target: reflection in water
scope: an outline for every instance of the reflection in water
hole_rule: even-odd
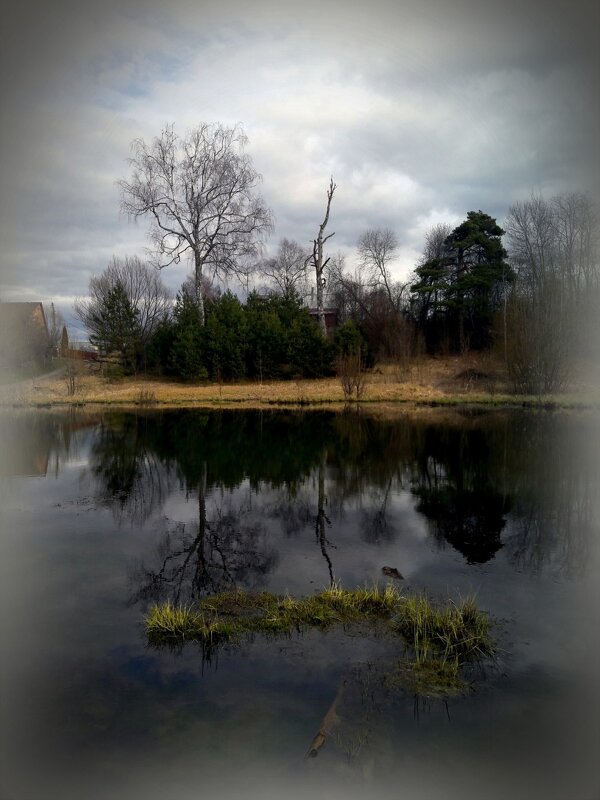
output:
[[[362,541],[375,547],[401,536],[395,509],[399,497],[414,497],[413,505],[439,546],[450,546],[470,564],[488,563],[501,550],[518,569],[535,572],[545,569],[573,572],[583,564],[592,525],[594,468],[585,444],[595,421],[584,417],[523,413],[429,415],[378,420],[358,413],[184,412],[93,415],[35,415],[33,427],[28,416],[10,429],[25,442],[35,442],[35,462],[51,463],[55,472],[76,447],[86,429],[92,438],[88,459],[98,501],[111,508],[118,519],[138,527],[163,516],[165,501],[180,487],[198,499],[197,522],[162,522],[167,529],[153,564],[138,567],[137,599],[190,598],[236,585],[255,586],[278,565],[278,554],[269,528],[273,522],[291,539],[312,528],[331,582],[335,579],[335,561],[348,514],[354,514]],[[19,470],[23,464],[14,460],[12,469]]]
[[[361,413],[183,412],[18,415],[5,430],[4,449],[23,450],[23,461],[7,462],[6,509],[11,514],[3,557],[14,613],[4,615],[8,633],[0,678],[12,689],[0,698],[8,706],[7,797],[105,798],[108,785],[113,796],[155,798],[202,790],[217,797],[266,796],[264,778],[294,763],[293,780],[281,779],[273,796],[295,797],[289,786],[309,796],[394,796],[399,788],[410,797],[508,797],[537,780],[539,798],[591,797],[588,718],[596,723],[594,661],[589,652],[589,631],[595,628],[586,593],[593,567],[579,580],[561,580],[585,565],[598,510],[596,454],[590,446],[597,421],[582,414],[515,413],[463,414],[445,412],[381,419]],[[482,605],[496,618],[510,618],[510,654],[483,691],[445,706],[435,701],[417,721],[411,695],[398,689],[393,669],[401,655],[385,637],[354,636],[338,629],[281,639],[259,637],[219,654],[218,669],[205,670],[193,645],[175,654],[148,649],[138,605],[169,598],[182,603],[233,586],[308,593],[334,578],[361,586],[386,564],[399,567],[413,587],[454,595],[481,588]],[[327,738],[316,759],[301,760],[320,731]],[[44,473],[46,480],[13,477],[19,472]],[[28,503],[18,494],[24,486],[34,487]],[[557,764],[558,779],[546,771],[549,762]],[[571,716],[570,729],[555,724]]]
[[[68,458],[72,459],[77,457],[86,434],[98,422],[96,417],[71,411],[66,414],[49,414],[24,412],[13,414],[4,411],[0,415],[0,479],[11,476],[43,477],[47,475],[56,475]]]
[[[393,487],[393,480],[391,475],[384,489],[378,488],[371,489],[367,494],[368,507],[362,509],[362,537],[365,542],[372,544],[377,544],[383,541],[391,541],[395,539],[397,533],[389,518],[388,514],[390,498]]]
[[[412,490],[418,499],[417,510],[426,517],[437,539],[447,542],[465,557],[468,563],[483,563],[491,559],[502,546],[501,535],[506,523],[506,514],[510,509],[510,498],[497,491],[492,466],[491,437],[480,429],[449,428],[443,429],[426,429],[424,446],[419,454],[419,468],[412,482]]]
[[[96,479],[97,497],[101,503],[110,507],[119,521],[124,520],[133,525],[143,525],[156,511],[161,509],[176,484],[176,476],[170,460],[161,459],[153,448],[147,430],[150,420],[131,415],[111,418],[100,426],[91,448],[90,467]]]
[[[318,487],[317,514],[315,520],[315,532],[317,541],[319,544],[321,552],[328,568],[330,584],[335,582],[332,562],[327,547],[334,547],[326,536],[326,525],[331,525],[330,519],[326,516],[325,509],[326,500],[325,493],[325,472],[326,452],[324,452],[318,467]]]
[[[159,547],[155,568],[140,564],[131,577],[135,586],[130,601],[158,602],[170,599],[175,603],[187,603],[207,594],[212,594],[239,586],[255,586],[277,564],[277,554],[270,544],[263,525],[242,522],[246,510],[243,505],[216,506],[209,520],[206,509],[206,486],[204,477],[198,485],[198,522],[190,524],[180,523],[167,533]]]

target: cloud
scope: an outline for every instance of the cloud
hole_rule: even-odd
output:
[[[73,2],[19,6],[6,27],[23,34],[18,46],[4,48],[0,85],[7,121],[0,136],[2,193],[0,213],[2,294],[15,298],[84,295],[90,275],[102,270],[112,254],[141,253],[146,245],[145,224],[134,225],[120,214],[117,181],[126,175],[130,141],[136,137],[152,138],[170,121],[182,132],[201,121],[242,122],[250,138],[249,151],[263,177],[262,193],[276,214],[273,247],[282,235],[310,243],[325,209],[325,192],[331,173],[338,184],[329,225],[337,233],[331,244],[351,258],[358,235],[368,227],[393,227],[402,243],[396,274],[407,275],[418,256],[428,224],[440,221],[458,223],[469,210],[480,208],[501,219],[510,204],[535,190],[546,192],[597,188],[593,181],[594,146],[600,129],[593,68],[598,36],[593,4],[580,0],[566,12],[562,4],[503,3],[429,0],[423,2],[352,4],[304,2],[301,7],[278,3],[202,3],[177,0],[168,6],[149,1],[140,12],[136,3],[111,1],[99,7]],[[186,268],[164,270],[166,282],[176,289]]]

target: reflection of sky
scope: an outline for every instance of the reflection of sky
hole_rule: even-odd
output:
[[[479,605],[498,618],[503,648],[498,666],[474,696],[449,703],[450,720],[435,702],[415,720],[411,698],[386,697],[379,686],[373,689],[380,706],[368,712],[369,746],[356,762],[349,762],[332,739],[313,763],[301,761],[349,665],[373,662],[379,645],[357,637],[315,633],[223,650],[214,664],[204,666],[194,644],[175,654],[147,649],[139,606],[129,606],[132,564],[153,565],[162,540],[179,523],[198,525],[198,496],[173,484],[165,502],[143,525],[116,517],[104,498],[100,504],[87,467],[88,440],[71,459],[65,454],[60,471],[45,478],[12,478],[4,485],[2,559],[3,614],[2,716],[12,724],[7,784],[34,798],[43,780],[45,798],[105,798],[107,789],[120,798],[196,797],[199,786],[216,797],[324,797],[396,796],[399,785],[416,798],[521,797],[519,787],[527,786],[527,797],[562,800],[579,787],[581,797],[593,796],[593,780],[589,718],[597,713],[597,692],[587,682],[596,664],[590,636],[597,623],[597,610],[588,600],[597,595],[593,562],[577,577],[551,570],[532,574],[512,561],[507,545],[485,564],[469,565],[459,552],[433,538],[409,490],[395,486],[389,496],[387,536],[374,541],[364,536],[365,523],[380,494],[367,492],[342,506],[326,502],[328,551],[336,577],[349,586],[380,580],[382,565],[396,566],[406,579],[400,586],[456,598],[476,591]],[[275,590],[307,593],[327,585],[328,569],[315,535],[317,484],[311,475],[298,490],[298,502],[307,512],[296,515],[291,532],[285,532],[285,491],[262,485],[253,492],[246,482],[231,492],[212,487],[207,493],[207,520],[234,509],[242,526],[262,525],[279,558],[264,584]],[[355,714],[360,686],[352,683],[341,709],[340,734],[354,735]],[[335,472],[325,469],[325,498],[336,497]],[[515,521],[510,515],[502,539],[510,541]],[[27,768],[34,757],[36,772]]]

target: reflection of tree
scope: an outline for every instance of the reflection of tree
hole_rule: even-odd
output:
[[[387,485],[383,489],[377,488],[369,493],[370,507],[362,509],[361,522],[361,536],[365,542],[372,544],[378,544],[383,541],[390,541],[395,538],[396,532],[389,519],[388,509],[393,479],[390,475]]]
[[[501,533],[506,521],[504,515],[506,510],[503,498],[488,491],[458,491],[456,487],[439,485],[432,489],[419,489],[414,492],[420,498],[416,508],[428,518],[436,534],[450,544],[465,557],[469,564],[484,563],[494,557],[496,553],[502,546]]]
[[[515,503],[506,544],[511,562],[518,568],[530,573],[538,573],[547,568],[558,572],[577,573],[582,569],[586,561],[590,543],[597,534],[598,517],[597,490],[597,433],[595,420],[529,418],[526,422],[522,421],[513,434],[526,443],[520,454],[509,448],[511,458],[519,458],[518,468],[509,464]]]
[[[288,537],[297,535],[311,527],[314,517],[314,510],[312,506],[312,492],[307,491],[306,487],[292,493],[285,487],[281,487],[278,492],[274,501],[267,501],[263,506],[263,515],[279,520],[283,531]]]
[[[216,593],[239,586],[252,587],[261,582],[277,563],[277,554],[270,544],[264,528],[261,524],[241,522],[246,510],[241,504],[236,508],[231,501],[227,508],[215,506],[209,520],[207,513],[206,466],[198,483],[198,522],[191,525],[179,524],[164,539],[159,548],[157,564],[151,567],[140,565],[132,578],[137,586],[132,595],[131,602],[151,600],[157,602],[169,599],[176,604],[197,600],[203,595]]]
[[[318,468],[318,485],[317,514],[315,518],[315,535],[323,556],[327,564],[330,581],[332,585],[334,581],[334,575],[332,562],[327,547],[335,547],[328,539],[326,535],[326,524],[330,525],[331,523],[325,512],[326,497],[325,494],[325,471],[326,453],[324,453]]]
[[[134,415],[129,415],[104,422],[100,426],[90,454],[90,467],[96,479],[99,499],[113,510],[119,520],[126,519],[130,524],[143,525],[155,511],[161,508],[175,483],[175,476],[170,461],[162,461],[155,452],[147,435],[148,419]]]
[[[197,591],[259,576],[268,551],[262,524],[251,524],[233,499],[242,484],[247,485],[262,519],[277,519],[286,535],[312,532],[327,564],[330,580],[334,573],[327,527],[358,518],[361,538],[369,544],[391,541],[399,534],[392,523],[396,497],[410,489],[434,536],[463,554],[468,563],[485,563],[503,547],[507,557],[521,568],[534,571],[551,562],[558,568],[569,568],[579,557],[593,521],[591,482],[596,462],[576,457],[585,447],[589,432],[583,419],[514,413],[405,416],[379,419],[361,414],[218,411],[185,411],[112,416],[99,427],[90,462],[101,498],[123,517],[142,523],[161,506],[177,481],[200,500],[197,529],[189,525],[171,530],[161,562],[152,568],[160,585],[176,584],[175,568],[185,573],[181,586],[194,584]],[[217,487],[233,508],[226,511],[213,506]],[[248,560],[247,577],[242,578],[241,558]]]
[[[488,439],[480,429],[442,428],[431,426],[423,432],[422,447],[417,453],[417,461],[412,480],[412,490],[419,501],[415,508],[427,518],[435,535],[450,544],[465,557],[468,563],[483,563],[491,559],[502,546],[501,534],[506,522],[505,516],[510,506],[508,499],[495,490],[490,471],[491,452]]]
[[[413,465],[412,490],[419,500],[417,509],[427,517],[435,533],[461,552],[470,563],[481,563],[492,557],[503,546],[509,561],[528,572],[538,572],[547,567],[559,572],[578,570],[584,563],[588,543],[593,536],[597,510],[594,506],[596,473],[598,465],[596,421],[585,417],[513,412],[456,420],[449,424],[430,424],[419,429],[415,425],[417,463]]]

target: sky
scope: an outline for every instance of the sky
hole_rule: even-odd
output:
[[[389,227],[401,243],[392,271],[398,280],[406,280],[419,259],[427,229],[440,222],[458,225],[470,210],[484,210],[502,223],[510,205],[538,192],[548,197],[561,192],[584,191],[598,197],[600,122],[600,12],[595,1],[556,2],[447,0],[370,1],[236,2],[106,0],[102,3],[65,0],[22,2],[3,13],[5,42],[0,55],[1,128],[0,133],[0,299],[53,301],[73,325],[72,303],[86,295],[90,277],[100,274],[113,256],[146,255],[148,225],[133,221],[121,212],[118,180],[128,177],[131,140],[140,137],[149,142],[169,123],[182,135],[200,122],[241,123],[249,140],[247,150],[262,178],[260,190],[276,221],[266,252],[272,253],[283,236],[309,247],[323,218],[330,175],[338,185],[331,206],[329,255],[343,254],[351,268],[359,235],[369,228]],[[191,268],[185,263],[162,270],[164,282],[175,292]]]

